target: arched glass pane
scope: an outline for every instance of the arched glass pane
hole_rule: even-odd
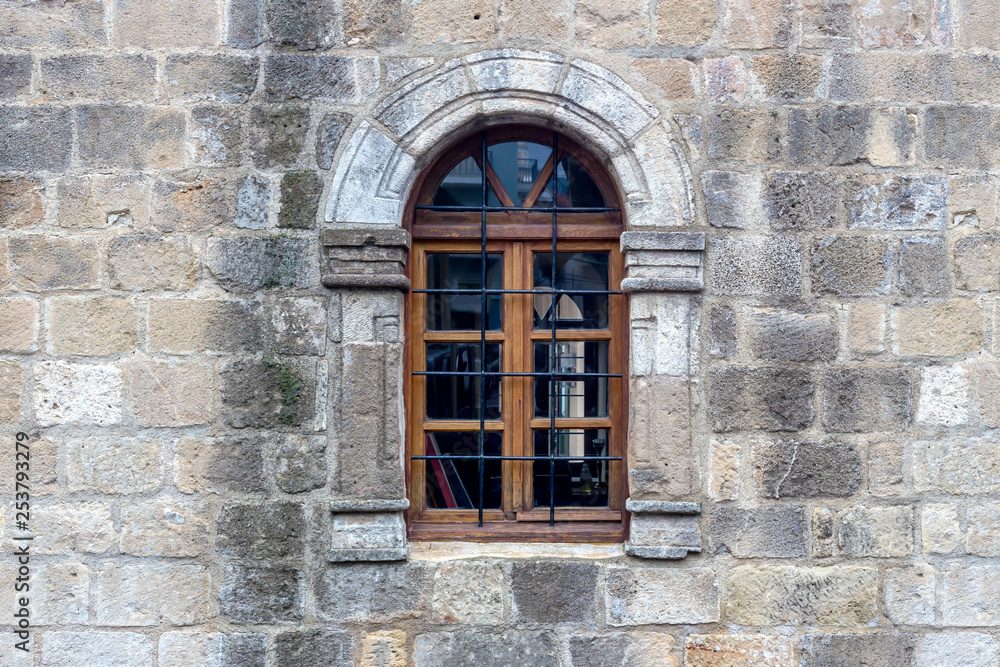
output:
[[[474,158],[469,156],[457,164],[445,177],[436,191],[432,204],[438,206],[482,206],[482,173]]]
[[[487,148],[487,157],[507,193],[516,206],[523,206],[527,196],[552,153],[551,147],[531,142],[520,141],[495,144]],[[501,206],[499,199],[491,192],[488,199],[488,206]],[[551,192],[548,197],[551,202]]]
[[[575,207],[581,208],[606,206],[601,192],[587,170],[572,156],[566,154],[560,162],[558,172],[558,197],[557,206],[565,208]],[[547,205],[551,205],[551,197]]]

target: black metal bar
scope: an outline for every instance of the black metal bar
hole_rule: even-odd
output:
[[[564,294],[573,295],[587,295],[596,294],[617,295],[624,294],[620,291],[612,290],[519,290],[494,289],[488,289],[484,291],[488,294],[537,294],[560,295]],[[450,294],[462,294],[477,295],[484,290],[466,289],[457,289],[433,288],[431,289],[412,289],[411,293]]]
[[[412,375],[462,376],[460,377],[469,377],[479,375],[486,377],[549,377],[570,378],[593,377],[600,377],[621,378],[622,374],[591,372],[579,372],[575,373],[567,372],[501,372],[481,371],[477,372],[473,371],[414,371]]]
[[[418,205],[414,207],[420,210],[466,212],[537,212],[542,213],[555,212],[557,207],[521,207],[487,206],[482,207],[450,205]],[[562,213],[612,212],[621,211],[619,207],[569,207],[557,209]]]
[[[577,461],[606,460],[611,461],[618,460],[622,460],[622,457],[601,456],[581,456],[577,457],[571,456],[518,456],[484,455],[483,460],[492,460],[503,461],[508,460],[531,461],[539,460],[568,461]],[[417,455],[411,456],[412,459],[423,460],[478,460],[481,458],[476,454],[468,455]]]
[[[555,369],[556,365],[557,325],[557,306],[560,295],[554,292],[551,313],[550,384],[551,391],[550,398],[549,462],[550,520],[550,526],[554,526],[555,520],[554,475],[554,458],[556,399],[557,394]],[[552,181],[552,213],[551,280],[550,285],[552,289],[556,290],[557,235],[558,175],[558,135],[553,131],[553,168],[551,177]]]
[[[479,483],[478,492],[478,526],[483,527],[483,513],[485,438],[486,378],[486,339],[487,295],[486,291],[487,283],[486,222],[487,182],[486,174],[487,156],[485,131],[481,134],[482,166],[482,200],[483,208],[481,218],[481,327],[480,354],[480,424],[478,478]]]

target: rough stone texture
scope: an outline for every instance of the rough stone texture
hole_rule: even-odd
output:
[[[135,102],[152,102],[154,98],[156,71],[156,61],[152,57],[137,55],[124,55],[109,57],[78,55],[68,55],[41,60],[40,69],[42,94],[48,99],[54,101],[111,100]]]
[[[931,426],[954,426],[966,423],[969,411],[969,383],[966,371],[960,366],[932,367],[924,368],[921,373],[921,390],[916,417],[916,423]]]
[[[1000,555],[1000,521],[997,517],[997,503],[981,503],[967,507],[967,514],[968,527],[966,539],[966,551],[972,555],[984,557],[994,557]]]
[[[933,175],[900,177],[866,176],[849,180],[845,187],[849,226],[853,229],[939,230],[944,228],[947,218],[947,184],[943,177]]]
[[[844,634],[808,635],[803,638],[803,646],[802,665],[810,667],[820,667],[838,665],[864,665],[874,667],[907,667],[913,665],[913,658],[915,647],[915,638],[910,634],[880,633],[878,634]]]
[[[42,651],[42,664],[48,667],[133,667],[140,665],[151,665],[153,660],[154,646],[147,636],[131,632],[80,632],[54,631],[43,634],[45,639]]]
[[[887,310],[883,304],[859,304],[852,305],[849,316],[848,333],[850,346],[853,351],[864,354],[878,353],[884,351],[886,334]]]
[[[911,554],[913,540],[913,510],[908,507],[889,507],[885,508],[853,508],[838,514],[838,538],[840,551],[846,555],[858,557],[865,556],[886,558],[901,557]]]
[[[91,490],[106,494],[137,494],[151,492],[160,487],[163,481],[162,444],[153,437],[123,439],[80,438],[62,447],[65,469],[66,485],[70,491]]]
[[[70,109],[51,107],[31,107],[3,106],[0,110],[0,170],[44,170],[61,171],[69,166],[72,147],[72,113]]]
[[[836,205],[837,185],[835,176],[828,174],[812,172],[776,172],[765,176],[763,187],[763,204],[766,217],[771,228],[779,230],[801,230],[822,229],[833,227],[836,222]]]
[[[501,623],[504,619],[504,595],[507,579],[503,565],[497,562],[458,562],[446,564],[435,570],[431,609],[433,616],[441,622],[455,624],[467,623],[493,625]],[[559,598],[556,604],[564,603],[573,593],[582,593],[578,599],[591,601],[588,609],[585,603],[584,615],[593,612],[594,591],[586,585],[594,586],[594,571],[591,567],[591,573],[583,572],[582,582],[556,573],[551,580],[547,572],[535,581],[553,581],[559,586],[571,583],[573,589],[554,591]],[[515,602],[519,594],[523,601],[527,596],[524,584],[530,582],[531,572],[519,572],[515,569],[514,588]],[[517,609],[522,619],[544,620],[545,613],[537,614],[539,601],[529,600],[527,609]],[[576,620],[575,608],[567,606],[565,611],[570,611],[570,617],[561,620]],[[543,593],[537,586],[533,592],[536,596]],[[573,574],[572,568],[566,574]]]
[[[667,99],[676,100],[694,99],[696,95],[694,82],[696,74],[694,66],[691,62],[678,58],[639,58],[632,61],[632,68],[637,71],[644,80],[661,91]],[[661,7],[667,4],[663,3]]]
[[[110,510],[106,504],[93,502],[78,502],[71,504],[36,505],[32,511],[32,529],[38,533],[32,547],[38,554],[105,554],[114,543],[116,535]]]
[[[97,248],[93,241],[39,236],[16,237],[9,241],[10,271],[13,285],[19,289],[31,292],[50,289],[92,289],[98,287],[99,273]]]
[[[939,237],[912,237],[901,242],[899,257],[899,289],[905,296],[939,295],[947,293],[951,284],[948,273],[947,245],[944,239]]]
[[[248,120],[250,153],[254,163],[259,168],[291,165],[296,161],[303,149],[308,128],[310,114],[308,108],[294,105],[265,105],[252,108]]]
[[[164,556],[191,557],[201,555],[208,541],[210,514],[206,505],[185,500],[163,499],[151,503],[125,508],[122,512],[122,526],[120,538],[121,552],[136,556]]]
[[[109,562],[102,564],[101,569],[93,573],[91,596],[97,624],[112,626],[151,626],[163,623],[174,626],[196,625],[205,622],[213,616],[210,592],[210,574],[202,565],[116,565]],[[161,594],[165,589],[173,592],[169,596]]]
[[[929,503],[923,509],[921,517],[921,533],[924,553],[935,554],[949,554],[955,551],[962,542],[962,532],[955,505],[936,503]]]
[[[932,625],[934,621],[936,573],[933,567],[925,564],[918,564],[910,567],[894,568],[886,571],[883,587],[883,601],[887,615],[892,622],[898,625]]]
[[[465,631],[461,632],[431,633],[416,635],[413,658],[416,667],[429,667],[440,664],[523,665],[527,667],[539,667],[558,661],[559,645],[557,635],[550,631],[511,631],[500,634],[490,634]]]
[[[970,495],[990,493],[1000,489],[1000,480],[996,477],[1000,466],[1000,456],[993,442],[971,439],[964,441],[918,442],[908,445],[905,456],[911,463],[915,490],[919,492],[936,491],[956,495]]]
[[[778,157],[781,151],[777,112],[751,109],[728,109],[718,111],[709,119],[707,133],[708,155],[713,158],[755,162],[768,161]]]
[[[183,238],[168,238],[157,236],[124,234],[116,237],[108,247],[109,262],[108,267],[112,285],[118,289],[142,291],[156,289],[175,290],[179,291],[193,288],[198,277],[199,265],[195,254],[189,242]]]
[[[927,635],[920,641],[916,651],[916,664],[922,667],[942,667],[960,664],[969,667],[987,667],[1000,660],[1000,649],[995,638],[985,634],[956,632]]]
[[[142,426],[189,426],[209,422],[213,415],[213,383],[212,370],[209,366],[198,363],[173,363],[148,360],[138,360],[129,367],[129,382],[135,417]]]
[[[191,101],[211,101],[225,103],[246,103],[257,84],[258,67],[257,58],[242,56],[229,56],[179,55],[168,58],[164,71],[166,78],[165,89],[168,95],[180,99]]]
[[[776,310],[761,310],[751,314],[747,323],[745,340],[753,356],[763,361],[783,361],[798,362],[831,361],[836,357],[838,349],[838,334],[833,318],[826,314],[805,314]]]
[[[975,300],[955,300],[943,302],[903,307],[893,309],[892,322],[895,333],[894,350],[898,355],[943,356],[956,356],[979,350],[983,344],[983,314],[980,306]]]
[[[81,162],[91,169],[125,168],[137,169],[148,168],[178,168],[184,166],[184,146],[185,118],[179,110],[160,107],[94,105],[76,107],[75,121],[80,133],[79,152]]]
[[[871,445],[868,455],[868,472],[869,492],[873,495],[883,497],[896,495],[900,492],[903,479],[903,446],[896,442],[878,442]]]
[[[312,245],[307,239],[277,237],[265,238],[239,237],[241,238],[213,239],[208,244],[208,268],[223,288],[233,292],[248,292],[265,288],[306,287],[313,272],[308,255]]]
[[[874,622],[878,615],[878,572],[873,568],[850,566],[815,568],[807,567],[742,565],[729,570],[727,582],[727,617],[730,622],[751,626],[796,625],[858,626]]]
[[[324,438],[313,438],[293,435],[283,437],[278,447],[275,469],[275,476],[278,487],[287,493],[300,493],[323,487],[327,481],[326,452],[326,443]]]
[[[339,41],[337,32],[336,9],[334,3],[328,0],[312,3],[301,0],[290,2],[282,2],[275,0],[265,0],[264,5],[264,21],[269,30],[272,42],[280,46],[293,46],[300,50],[326,49],[336,45]]]
[[[266,636],[258,633],[227,633],[165,632],[160,637],[158,648],[159,662],[160,667],[186,667],[193,664],[199,664],[208,667],[264,667],[266,658]]]
[[[232,362],[220,370],[221,386],[222,419],[227,424],[236,428],[257,427],[300,427],[311,422],[316,414],[316,403],[317,371],[315,362],[293,357],[283,359],[271,356],[259,361],[252,360]]]
[[[182,493],[197,493],[207,491],[232,491],[246,493],[262,492],[268,488],[264,478],[264,463],[263,459],[264,439],[256,436],[213,439],[183,438],[177,442],[176,485]]]
[[[4,321],[6,325],[4,329],[0,331],[0,350],[11,352],[26,352],[35,349],[39,328],[39,307],[37,302],[30,299],[16,298],[0,299],[0,321]]]
[[[913,391],[911,373],[905,368],[883,369],[844,369],[827,371],[822,378],[822,392],[823,426],[828,432],[841,433],[899,431],[908,425],[911,417],[911,404]]]
[[[720,432],[743,430],[800,431],[811,425],[813,420],[813,400],[815,385],[810,375],[804,371],[782,368],[757,368],[730,367],[710,371],[708,377],[708,403],[709,417],[713,430]]]
[[[428,590],[432,577],[432,570],[420,564],[337,564],[326,569],[315,583],[315,593],[318,612],[322,618],[339,622],[354,620],[410,618],[421,615],[428,605]]]
[[[305,529],[303,505],[294,503],[272,503],[264,505],[243,504],[223,506],[217,524],[216,548],[220,553],[244,559],[258,559],[272,562],[277,559],[302,556]]]
[[[105,356],[134,350],[136,345],[138,320],[134,303],[128,299],[105,298],[70,298],[54,298],[47,301],[47,327],[50,331],[50,347],[57,354],[73,354],[97,356]]]
[[[939,573],[938,596],[938,607],[941,613],[941,624],[950,627],[971,627],[996,626],[1000,621],[1000,602],[995,593],[997,585],[1000,584],[1000,572],[995,563],[988,561],[982,563],[966,564],[951,563]]]
[[[281,184],[281,205],[278,215],[278,226],[286,228],[306,229],[314,227],[320,198],[323,188],[323,184],[316,172],[289,172],[284,175]]]
[[[889,293],[893,277],[894,249],[889,239],[884,237],[856,236],[829,236],[819,238],[814,242],[811,253],[811,277],[813,293],[819,295],[829,294],[839,296],[870,296]]]
[[[7,229],[15,229],[29,227],[43,223],[45,213],[43,196],[45,191],[45,185],[40,179],[20,177],[0,179],[0,228]]]
[[[736,296],[795,296],[802,292],[801,247],[793,237],[771,237],[714,238],[708,243],[708,270],[707,282],[718,294]]]
[[[802,507],[788,507],[761,509],[752,509],[733,506],[723,506],[712,512],[709,529],[710,550],[714,553],[730,553],[739,558],[788,558],[806,555],[807,547],[806,515]]]
[[[792,37],[791,4],[788,0],[726,0],[725,5],[725,13],[722,20],[725,43],[732,48],[745,48],[754,49],[786,46]]]
[[[59,361],[45,361],[35,366],[35,415],[40,425],[74,423],[103,425],[120,423],[122,414],[123,384],[120,370],[112,364],[75,364]]]
[[[799,497],[844,497],[852,495],[857,491],[861,478],[860,458],[854,445],[834,442],[823,443],[797,442],[759,442],[754,444],[751,452],[759,495],[772,498]]]
[[[362,643],[362,650],[361,667],[406,667],[408,654],[406,650],[406,632],[401,630],[391,630],[389,631],[378,631],[365,634]]]
[[[219,594],[219,611],[222,616],[233,623],[257,624],[269,624],[302,620],[303,610],[303,576],[300,570],[280,567],[262,566],[247,566],[230,564],[225,567]]]
[[[256,304],[240,300],[180,299],[151,299],[148,318],[150,350],[174,353],[186,353],[211,351],[228,352],[253,352],[262,349],[261,313]]]
[[[318,662],[333,667],[351,667],[353,663],[351,656],[354,642],[350,633],[318,630],[281,633],[274,640],[277,667],[308,667]]]
[[[792,664],[793,649],[790,639],[760,635],[723,635],[688,635],[685,645],[685,664],[691,667],[786,667]]]
[[[718,584],[713,570],[699,568],[689,569],[659,569],[633,567],[610,567],[606,573],[606,612],[609,625],[624,626],[655,624],[691,624],[717,622],[720,617]]]
[[[151,179],[144,174],[110,175],[93,174],[84,176],[68,176],[60,179],[57,187],[59,214],[57,222],[61,227],[90,227],[97,228],[120,225],[142,228],[149,224]]]
[[[515,563],[512,572],[512,589],[513,609],[517,618],[524,622],[544,623],[565,622],[592,623],[595,615],[596,600],[597,568],[589,563],[563,563],[555,561],[532,563]],[[541,581],[547,582],[545,586],[538,586]]]

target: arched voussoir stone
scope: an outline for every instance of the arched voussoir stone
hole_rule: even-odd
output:
[[[361,123],[350,138],[337,163],[325,208],[327,222],[400,225],[406,198],[420,170],[428,164],[462,132],[501,123],[520,122],[553,127],[574,136],[605,159],[624,196],[626,225],[631,229],[673,228],[691,223],[693,214],[691,178],[684,156],[670,126],[657,109],[618,76],[600,66],[580,60],[569,61],[557,54],[507,49],[480,52],[446,62],[436,70],[405,83],[376,104],[372,116]]]

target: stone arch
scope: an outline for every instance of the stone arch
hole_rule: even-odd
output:
[[[508,50],[483,51],[446,62],[432,72],[409,80],[379,101],[342,146],[325,207],[325,221],[342,224],[381,224],[399,226],[409,191],[419,171],[450,143],[447,138],[472,125],[511,121],[556,124],[606,159],[624,197],[626,226],[631,230],[675,229],[694,220],[692,181],[684,155],[667,119],[626,82],[603,67],[581,60],[569,60],[555,53]]]

